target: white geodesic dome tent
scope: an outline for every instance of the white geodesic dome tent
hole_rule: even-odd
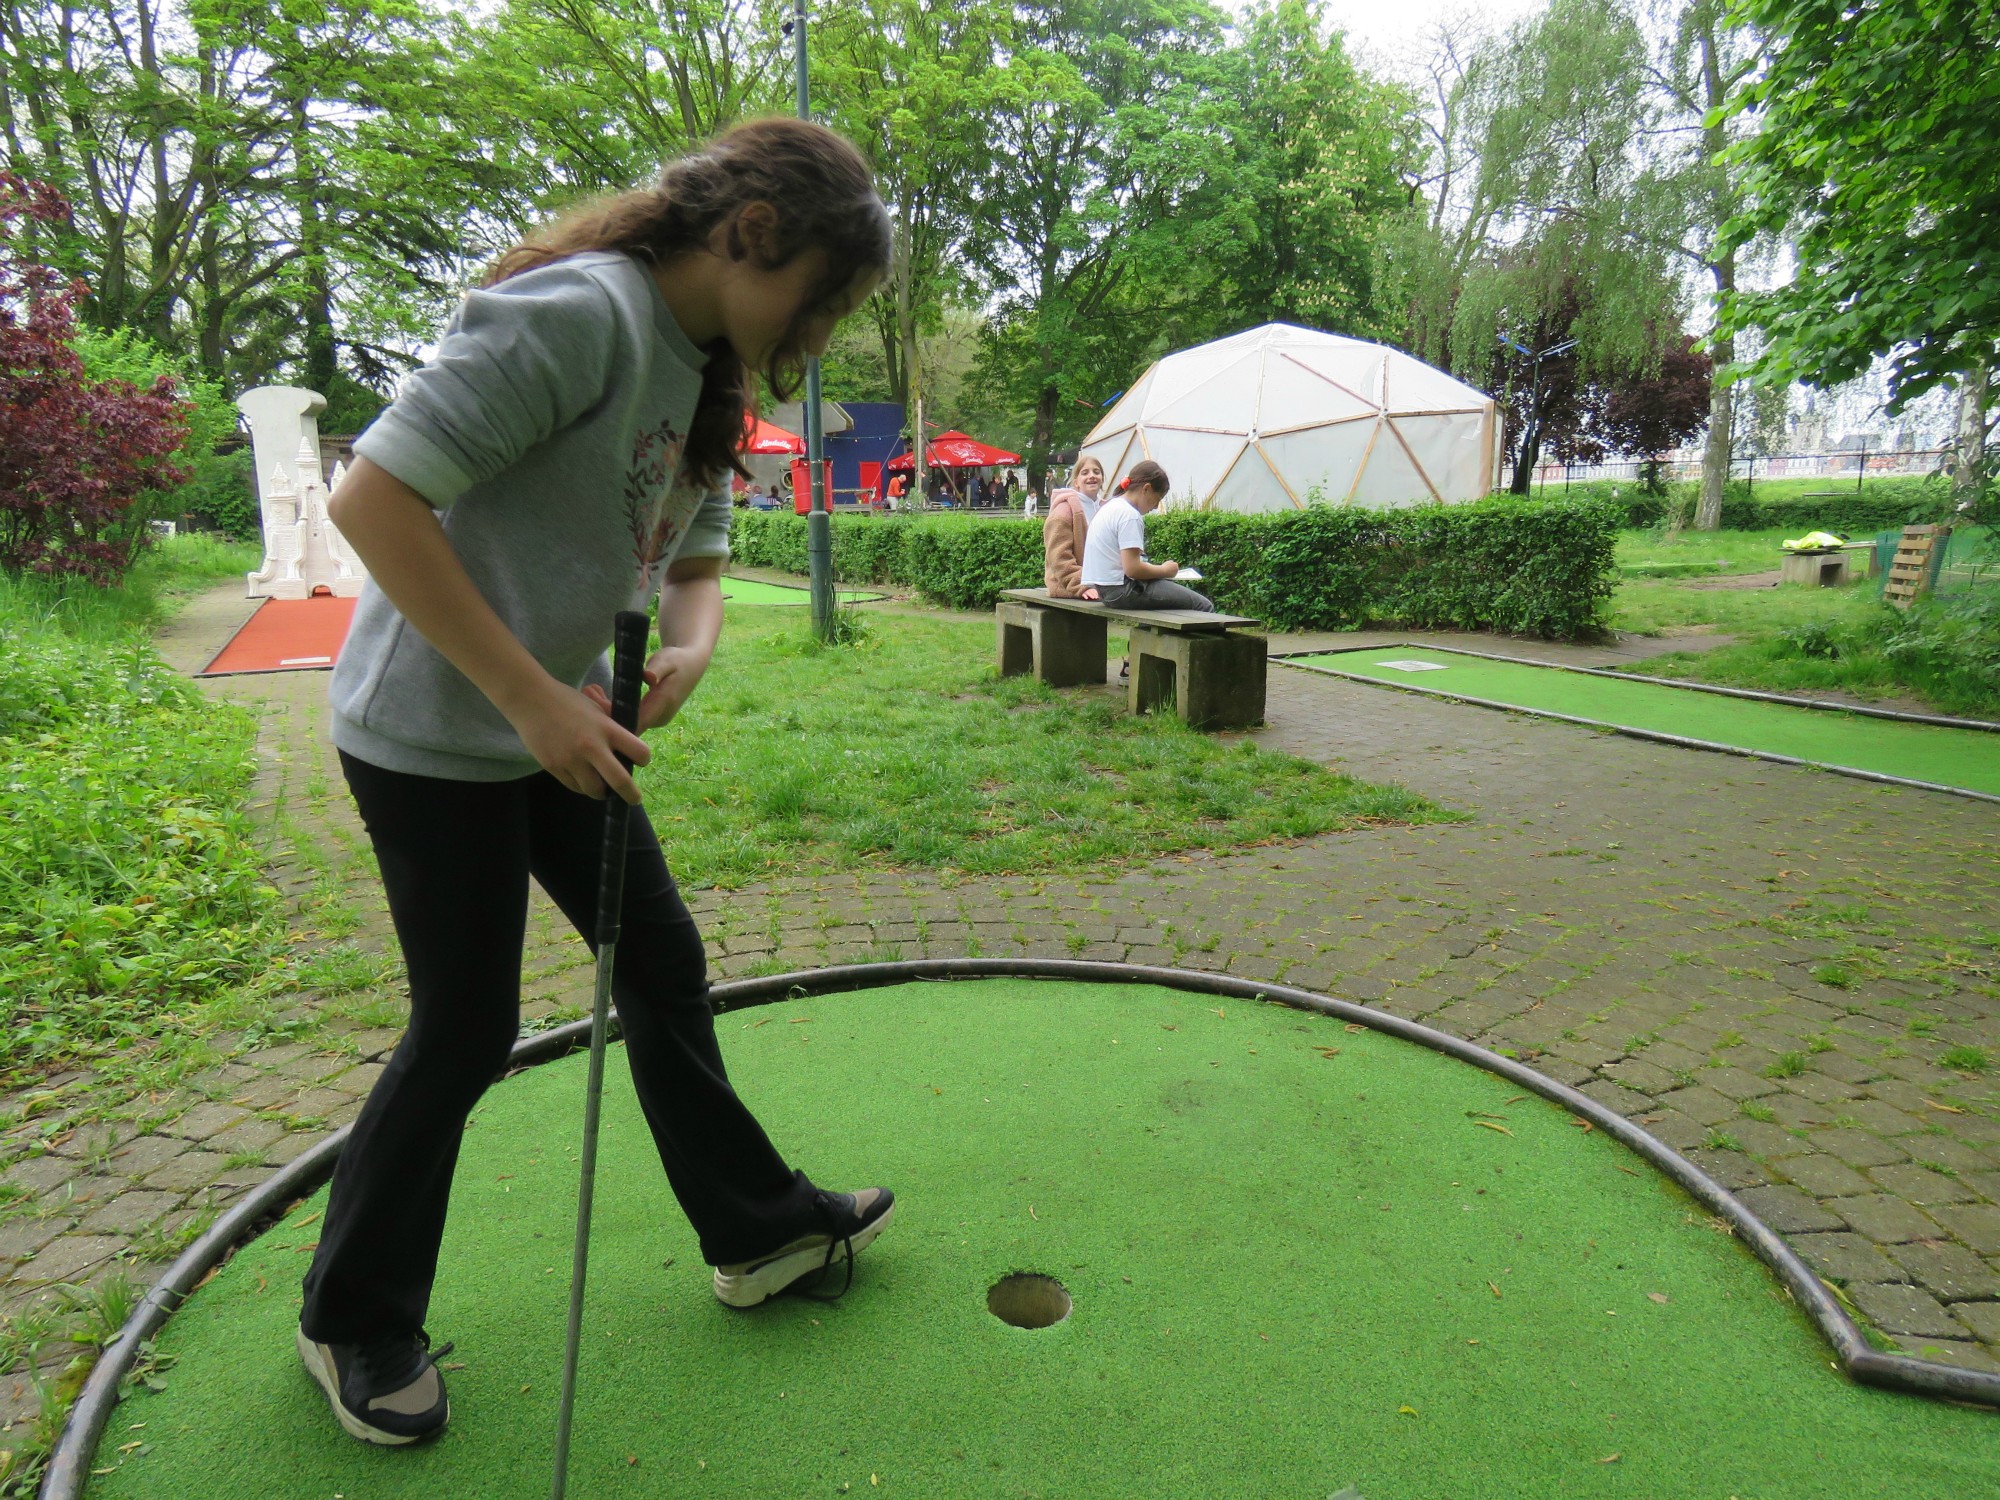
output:
[[[1085,437],[1078,454],[1098,456],[1114,484],[1141,458],[1161,463],[1172,485],[1166,507],[1264,513],[1304,506],[1313,498],[1377,508],[1481,498],[1497,487],[1499,452],[1496,402],[1483,392],[1391,347],[1284,324],[1271,324],[1159,359]]]

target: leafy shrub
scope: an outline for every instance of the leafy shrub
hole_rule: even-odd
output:
[[[1723,530],[1787,530],[1794,535],[1819,528],[1851,537],[1893,527],[1941,519],[1953,505],[1948,483],[1934,477],[1886,476],[1864,481],[1858,490],[1851,482],[1832,477],[1820,482],[1829,493],[1825,498],[1803,499],[1790,485],[1773,493],[1772,483],[1732,480],[1725,488],[1720,520]],[[1623,527],[1637,529],[1661,526],[1676,517],[1681,525],[1691,524],[1699,486],[1687,481],[1668,485],[1664,494],[1647,494],[1632,480],[1588,482],[1571,486],[1560,493],[1571,501],[1599,501],[1620,507]],[[1546,498],[1555,500],[1559,493],[1551,487]]]
[[[1344,629],[1375,621],[1425,628],[1484,629],[1549,637],[1578,637],[1597,630],[1599,605],[1613,592],[1617,514],[1604,506],[1506,499],[1455,505],[1426,505],[1379,513],[1350,507],[1314,506],[1270,519],[1263,543],[1264,578],[1257,613],[1280,629]],[[1233,609],[1238,602],[1217,590],[1218,603]]]
[[[108,641],[79,639],[39,617],[27,590],[17,584],[0,596],[0,874],[0,1069],[14,1070],[118,1047],[158,1026],[165,1012],[261,969],[272,943],[275,895],[264,881],[238,805],[252,771],[253,722],[242,709],[210,703],[163,664],[136,631]]]
[[[1264,619],[1280,629],[1342,629],[1377,620],[1425,628],[1487,629],[1555,637],[1583,636],[1596,629],[1598,606],[1613,591],[1616,510],[1600,505],[1509,499],[1388,511],[1321,505],[1273,516],[1166,510],[1148,520],[1148,552],[1200,568],[1204,589],[1223,609]],[[937,516],[904,518],[833,517],[834,573],[842,583],[902,583],[951,608],[974,609],[991,606],[1002,589],[1039,586],[1043,564],[1040,521]],[[794,513],[738,513],[732,545],[736,559],[747,564],[805,573],[807,521]]]
[[[15,248],[17,223],[61,224],[69,209],[54,188],[0,172],[0,566],[11,572],[80,577],[103,585],[121,576],[148,535],[146,496],[182,483],[189,475],[173,458],[185,443],[190,406],[171,377],[159,376],[143,388],[124,378],[92,380],[71,341],[76,334],[75,303],[84,290],[82,282],[67,283],[51,268],[23,258]]]

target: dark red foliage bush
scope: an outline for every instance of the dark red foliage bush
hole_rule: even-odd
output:
[[[148,534],[140,497],[185,482],[190,472],[172,461],[186,438],[188,410],[171,378],[162,376],[144,391],[125,380],[90,381],[70,342],[75,326],[75,304],[86,289],[19,250],[18,239],[38,225],[57,226],[67,221],[68,206],[54,188],[0,172],[0,566],[11,572],[73,577],[105,586],[121,578]]]

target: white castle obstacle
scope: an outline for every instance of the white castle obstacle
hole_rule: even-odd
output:
[[[291,387],[261,387],[245,393],[236,403],[251,425],[265,554],[261,568],[247,575],[247,596],[303,600],[321,592],[340,597],[358,596],[367,571],[331,521],[326,509],[331,487],[321,471],[317,419],[326,402],[317,392]],[[337,464],[330,484],[336,488],[345,471]]]

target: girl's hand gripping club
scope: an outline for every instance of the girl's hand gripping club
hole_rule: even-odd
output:
[[[596,989],[592,1016],[578,1213],[558,1422],[553,1488],[553,1500],[564,1500],[594,1192],[594,1174],[615,949],[619,935],[628,834],[633,808],[613,793],[604,796],[604,820],[596,935]],[[649,628],[646,614],[627,610],[616,617],[613,658],[612,715],[616,724],[635,733]],[[621,754],[620,761],[629,770],[632,763]]]

